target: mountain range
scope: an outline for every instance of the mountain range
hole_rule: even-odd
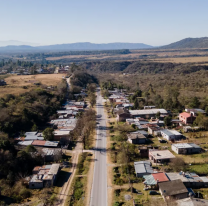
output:
[[[62,44],[43,46],[38,46],[20,45],[9,45],[4,47],[0,47],[0,51],[3,52],[3,51],[8,52],[33,52],[55,51],[65,51],[84,50],[110,50],[129,49],[145,49],[152,48],[152,46],[141,43],[116,43],[98,44],[86,42],[82,42],[80,43]]]
[[[208,37],[202,37],[200,38],[186,38],[176,42],[172,43],[171,44],[159,47],[154,47],[146,44],[140,43],[112,43],[100,44],[85,42],[75,43],[65,44],[61,44],[42,46],[31,46],[35,44],[11,40],[13,41],[5,41],[7,42],[0,41],[0,48],[0,52],[50,52],[69,51],[94,50],[106,50],[133,49],[149,49],[153,48],[164,49],[182,49],[203,48],[208,48]],[[6,46],[1,46],[2,45],[8,45]]]

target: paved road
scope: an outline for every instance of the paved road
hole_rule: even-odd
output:
[[[103,98],[101,96],[100,89],[99,87],[97,94],[97,102],[96,106],[97,112],[97,120],[100,124],[97,124],[97,135],[95,153],[95,161],[93,183],[92,185],[91,196],[90,206],[107,206],[107,177],[106,146],[106,119],[104,111],[103,102],[102,103]]]

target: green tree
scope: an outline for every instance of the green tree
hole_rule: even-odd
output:
[[[43,136],[45,140],[47,140],[52,141],[54,138],[54,130],[51,128],[46,128],[43,132]]]
[[[139,109],[139,105],[137,97],[134,101],[134,109]]]
[[[38,129],[37,125],[35,124],[33,125],[31,130],[33,131],[37,131]]]
[[[171,116],[167,116],[164,118],[164,122],[165,126],[171,126],[172,122],[172,117]]]
[[[25,150],[27,153],[34,152],[36,152],[37,151],[35,147],[32,145],[28,145]]]
[[[158,118],[159,120],[160,116],[160,112],[158,111],[156,114],[156,118]]]
[[[200,102],[198,98],[196,97],[192,98],[192,99],[189,104],[189,107],[192,108],[198,108],[200,104]]]

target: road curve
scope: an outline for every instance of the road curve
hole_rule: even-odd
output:
[[[96,129],[97,135],[96,139],[95,158],[94,173],[92,187],[91,193],[90,206],[107,206],[107,160],[106,155],[107,157],[106,150],[106,117],[104,112],[103,99],[101,95],[100,88],[98,88],[97,91],[97,99],[96,103],[97,115],[97,122],[99,122]]]

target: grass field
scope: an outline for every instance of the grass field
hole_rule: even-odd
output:
[[[33,83],[40,83],[44,85],[51,86],[56,86],[61,80],[63,76],[66,76],[63,74],[40,74],[38,75],[11,75],[5,78],[7,85],[5,86],[0,87],[0,97],[4,97],[7,94],[11,94],[18,95],[25,92],[30,91],[31,89],[36,87],[37,86]]]

